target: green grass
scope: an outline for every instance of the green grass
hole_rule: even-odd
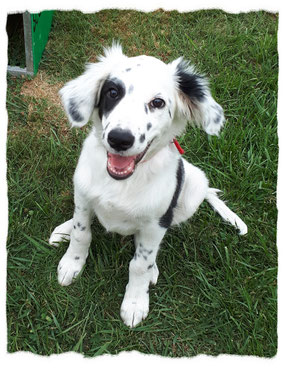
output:
[[[127,328],[120,319],[119,310],[128,276],[128,265],[134,252],[131,238],[106,233],[96,220],[93,226],[93,244],[84,272],[76,282],[65,289],[57,284],[56,268],[67,247],[66,243],[57,248],[50,247],[47,242],[52,229],[72,215],[72,177],[84,138],[89,130],[65,130],[66,120],[62,111],[47,98],[21,95],[21,90],[24,80],[8,77],[7,104],[9,116],[9,129],[7,149],[9,197],[9,213],[7,299],[8,352],[27,351],[43,355],[73,351],[92,357],[106,353],[113,354],[131,350],[174,357],[191,356],[201,353],[215,355],[222,353],[273,357],[277,351],[277,301],[276,194],[278,147],[276,111],[278,67],[277,42],[278,15],[262,12],[230,14],[215,10],[186,13],[156,11],[152,13],[116,10],[106,10],[93,14],[82,14],[78,12],[56,12],[50,37],[39,71],[50,85],[58,85],[78,75],[83,71],[85,62],[95,61],[103,46],[110,45],[113,39],[120,40],[129,56],[146,53],[159,57],[168,62],[181,55],[189,59],[204,73],[210,77],[213,94],[226,111],[227,123],[220,137],[207,137],[204,132],[190,127],[179,140],[186,152],[186,158],[206,172],[212,186],[222,189],[229,205],[248,224],[249,234],[242,238],[204,203],[190,222],[168,231],[158,256],[160,275],[157,285],[150,290],[150,312],[148,318],[134,329]]]

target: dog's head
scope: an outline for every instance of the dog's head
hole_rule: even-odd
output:
[[[217,136],[224,122],[223,108],[212,98],[206,79],[200,75],[181,57],[168,64],[150,56],[127,57],[123,53],[120,45],[115,44],[110,48],[105,50],[105,55],[101,56],[98,63],[88,64],[84,74],[66,84],[60,92],[66,113],[72,126],[80,127],[86,124],[90,119],[94,121],[96,133],[106,150],[108,172],[114,179],[125,179],[132,175],[138,162],[147,159],[156,153],[184,130],[187,121],[203,128],[209,134]]]

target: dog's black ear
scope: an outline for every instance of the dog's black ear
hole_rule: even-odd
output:
[[[185,118],[192,123],[202,127],[209,135],[218,135],[224,123],[224,115],[222,107],[213,99],[206,78],[196,72],[190,64],[182,58],[178,58],[170,64],[174,68],[173,73],[177,91],[177,113]]]
[[[84,74],[69,82],[59,91],[65,111],[72,127],[81,127],[87,124],[94,110],[98,105],[101,87],[104,81],[108,76],[114,66],[122,59],[128,58],[122,53],[122,47],[117,43],[115,43],[109,48],[104,48],[104,56],[99,56],[99,63],[87,64]]]

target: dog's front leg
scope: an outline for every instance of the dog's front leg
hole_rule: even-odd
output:
[[[156,263],[156,258],[160,243],[167,229],[165,229],[156,224],[152,224],[135,234],[135,242],[136,250],[134,256],[129,265],[129,280],[121,307],[121,317],[126,325],[130,327],[134,327],[144,319],[147,317],[149,310],[149,284],[156,284],[159,272]]]
[[[91,209],[86,202],[80,196],[75,196],[75,209],[73,217],[73,227],[70,236],[70,243],[68,248],[66,252],[62,258],[58,266],[58,282],[63,286],[70,285],[82,269],[86,261],[88,254],[91,241],[91,226],[92,214]]]

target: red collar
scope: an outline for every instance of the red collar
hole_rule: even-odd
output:
[[[184,154],[185,151],[184,151],[178,142],[177,139],[175,139],[174,137],[173,142],[175,145],[177,149],[181,155]]]

